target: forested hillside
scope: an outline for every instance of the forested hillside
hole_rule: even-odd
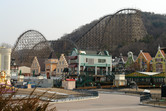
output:
[[[151,54],[151,56],[155,56],[157,49],[158,45],[160,45],[162,47],[166,47],[166,15],[163,15],[146,12],[142,12],[141,15],[143,23],[147,32],[147,34],[144,38],[140,40],[135,42],[131,42],[130,44],[118,44],[122,47],[118,47],[115,51],[111,53],[114,56],[118,56],[120,52],[121,53],[126,56],[128,51],[132,51],[135,55],[138,55],[139,51],[142,50]],[[76,28],[73,32],[62,37],[60,38],[63,39],[71,39],[73,41],[79,40],[80,37],[90,29],[97,23],[100,19],[99,20],[95,20],[92,22],[88,24],[82,26],[77,29]]]

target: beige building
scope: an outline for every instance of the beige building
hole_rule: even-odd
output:
[[[56,68],[58,63],[58,60],[54,52],[51,52],[49,57],[48,58],[45,62],[45,67],[46,75],[48,79],[52,76],[55,76],[56,72]]]
[[[31,72],[31,68],[26,66],[20,66],[18,69],[18,76],[22,75],[25,76],[29,76]]]
[[[45,73],[45,59],[43,58],[38,58],[35,56],[32,62],[31,69],[31,76],[38,76],[43,73]]]
[[[76,88],[76,81],[73,79],[67,79],[62,81],[62,86],[63,88],[68,90],[72,90]]]
[[[56,76],[61,76],[63,74],[64,68],[68,68],[68,64],[66,59],[64,55],[65,54],[61,54],[61,55],[58,62],[56,70]]]

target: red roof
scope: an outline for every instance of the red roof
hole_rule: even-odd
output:
[[[164,50],[161,50],[161,52],[165,58],[165,54]]]
[[[66,81],[75,81],[75,79],[66,79]]]
[[[147,53],[143,52],[144,55],[149,62],[150,60],[151,62],[152,58],[149,53]]]

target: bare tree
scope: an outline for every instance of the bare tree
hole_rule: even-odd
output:
[[[11,48],[13,47],[11,44],[7,43],[2,43],[1,42],[0,47]]]

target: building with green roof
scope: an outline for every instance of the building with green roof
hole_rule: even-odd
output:
[[[106,75],[110,74],[110,73],[112,70],[112,57],[113,56],[109,55],[108,51],[86,51],[78,50],[75,48],[74,48],[69,57],[69,68],[71,69],[71,73],[73,74],[77,74],[78,75],[82,73],[89,72],[89,74],[94,75]]]

